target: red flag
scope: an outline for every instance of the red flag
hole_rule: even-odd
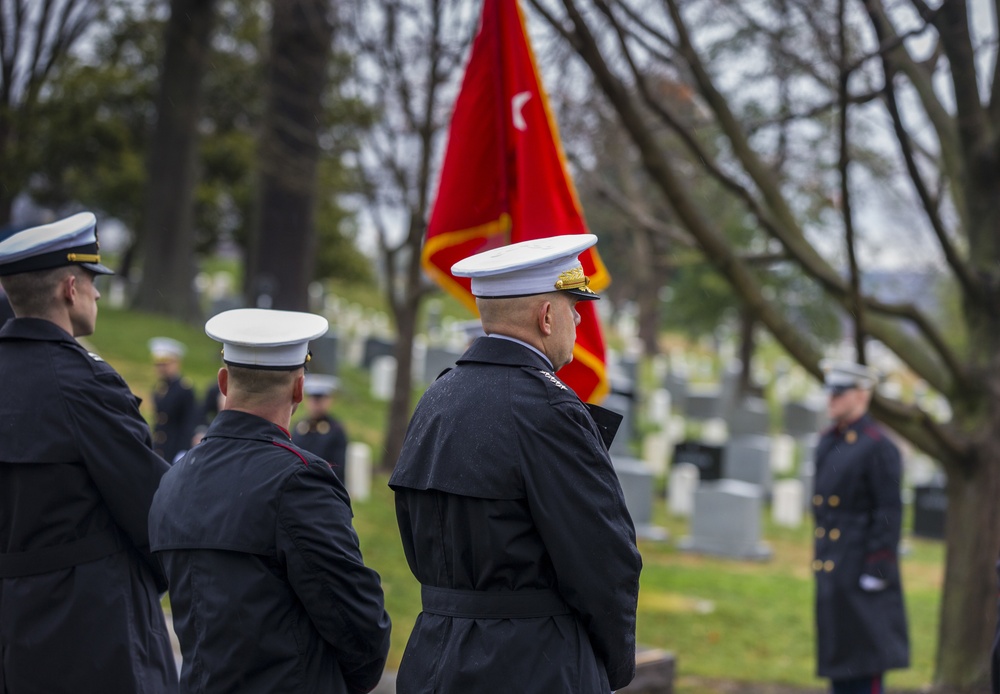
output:
[[[568,175],[557,127],[538,73],[517,0],[484,0],[481,22],[455,106],[439,186],[422,253],[423,269],[450,293],[475,312],[469,279],[451,276],[449,267],[465,257],[506,244],[555,235],[588,233],[573,185]],[[598,402],[609,392],[603,337],[593,302],[581,301],[576,305],[582,319],[578,327],[573,361],[558,374],[585,401]],[[598,292],[610,284],[609,274],[594,247],[580,255],[584,271],[591,279],[591,288]]]

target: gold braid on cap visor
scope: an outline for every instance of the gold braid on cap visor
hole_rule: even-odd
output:
[[[589,288],[590,278],[584,274],[582,266],[578,266],[561,273],[554,286],[558,290],[582,290],[590,293],[594,293]]]
[[[100,263],[100,254],[67,253],[67,260],[71,262],[90,263]]]

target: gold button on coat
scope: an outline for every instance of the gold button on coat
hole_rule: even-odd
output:
[[[831,541],[837,541],[841,535],[840,529],[835,528],[830,530],[829,537]]]
[[[822,504],[823,502],[823,498],[821,495],[817,494],[812,497],[812,502],[814,506],[818,506]]]
[[[823,570],[826,572],[831,572],[834,568],[834,563],[832,560],[828,560],[823,563]]]
[[[820,560],[814,560],[812,563],[812,568],[814,571],[818,571],[822,570],[823,566],[823,562]]]
[[[832,495],[828,498],[828,502],[831,507],[836,507],[839,505],[840,501],[839,497],[836,495]]]
[[[825,529],[821,527],[819,527],[815,529],[815,537],[818,538],[823,538],[825,534]]]

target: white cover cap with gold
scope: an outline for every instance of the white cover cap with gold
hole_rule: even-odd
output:
[[[583,299],[599,299],[598,295],[588,288],[589,281],[579,260],[579,254],[597,243],[597,237],[592,234],[572,234],[535,239],[512,244],[473,255],[454,264],[451,268],[452,275],[471,278],[471,291],[474,296],[482,298],[498,298],[524,296],[560,291],[567,291]]]
[[[878,383],[881,376],[880,372],[873,367],[852,362],[826,359],[820,362],[820,367],[824,374],[824,384],[827,389],[836,392],[841,392],[851,389],[872,390]]]
[[[0,276],[5,276],[78,264],[96,274],[115,274],[112,270],[101,263],[97,230],[97,221],[94,213],[83,212],[51,223],[20,230],[0,242]]]
[[[318,338],[327,332],[329,325],[326,318],[310,313],[251,308],[225,311],[213,317],[206,323],[205,330],[208,336],[223,343],[223,360],[227,364],[249,368],[277,370],[293,370],[304,366],[309,359],[309,341]]]
[[[181,359],[186,354],[186,347],[180,342],[174,339],[167,337],[155,337],[150,339],[149,344],[150,353],[155,363],[177,359]]]

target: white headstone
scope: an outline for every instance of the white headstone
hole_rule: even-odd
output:
[[[396,376],[396,359],[388,355],[383,355],[375,358],[372,363],[371,374],[371,394],[376,400],[385,401],[391,400],[394,391]]]
[[[756,485],[732,479],[723,479],[718,481],[702,483],[696,490],[691,525],[691,536],[682,539],[678,546],[683,550],[713,554],[742,559],[765,559],[771,556],[770,548],[760,541],[762,498],[760,488]]]
[[[666,430],[648,434],[643,440],[643,460],[649,470],[655,475],[664,475],[667,469],[668,459],[673,448]]]
[[[804,513],[804,494],[803,483],[796,479],[784,479],[775,482],[773,486],[772,509],[772,517],[775,523],[783,526],[795,528],[801,525]]]
[[[778,474],[783,474],[791,472],[794,466],[795,446],[795,440],[789,435],[785,434],[782,434],[771,437],[771,456],[770,463],[772,471]]]
[[[728,439],[728,426],[725,420],[718,417],[705,420],[702,426],[701,440],[705,443],[711,445],[723,445]]]
[[[372,454],[371,449],[367,444],[360,442],[352,442],[348,444],[346,455],[345,483],[350,497],[356,501],[364,501],[370,497],[372,480]]]
[[[622,489],[626,505],[634,524],[637,536],[644,539],[663,540],[667,538],[666,529],[652,526],[653,482],[653,476],[642,461],[633,458],[613,457],[612,461]]]
[[[656,426],[661,427],[665,424],[670,415],[671,409],[671,396],[668,390],[660,388],[655,390],[650,394],[648,408],[648,420]]]
[[[738,480],[759,486],[762,494],[766,496],[770,494],[772,485],[771,458],[771,440],[768,436],[750,435],[745,435],[732,438],[726,445],[723,454],[723,478]]]
[[[113,308],[120,308],[124,306],[126,302],[127,288],[127,281],[123,278],[115,277],[110,281],[107,302]]]
[[[420,385],[425,382],[424,378],[425,374],[427,360],[428,346],[427,338],[423,335],[415,335],[411,350],[412,357],[411,374],[411,379],[414,385]]]
[[[689,517],[693,510],[694,495],[699,485],[699,472],[698,467],[690,463],[677,463],[672,466],[668,490],[668,508],[673,515]]]

